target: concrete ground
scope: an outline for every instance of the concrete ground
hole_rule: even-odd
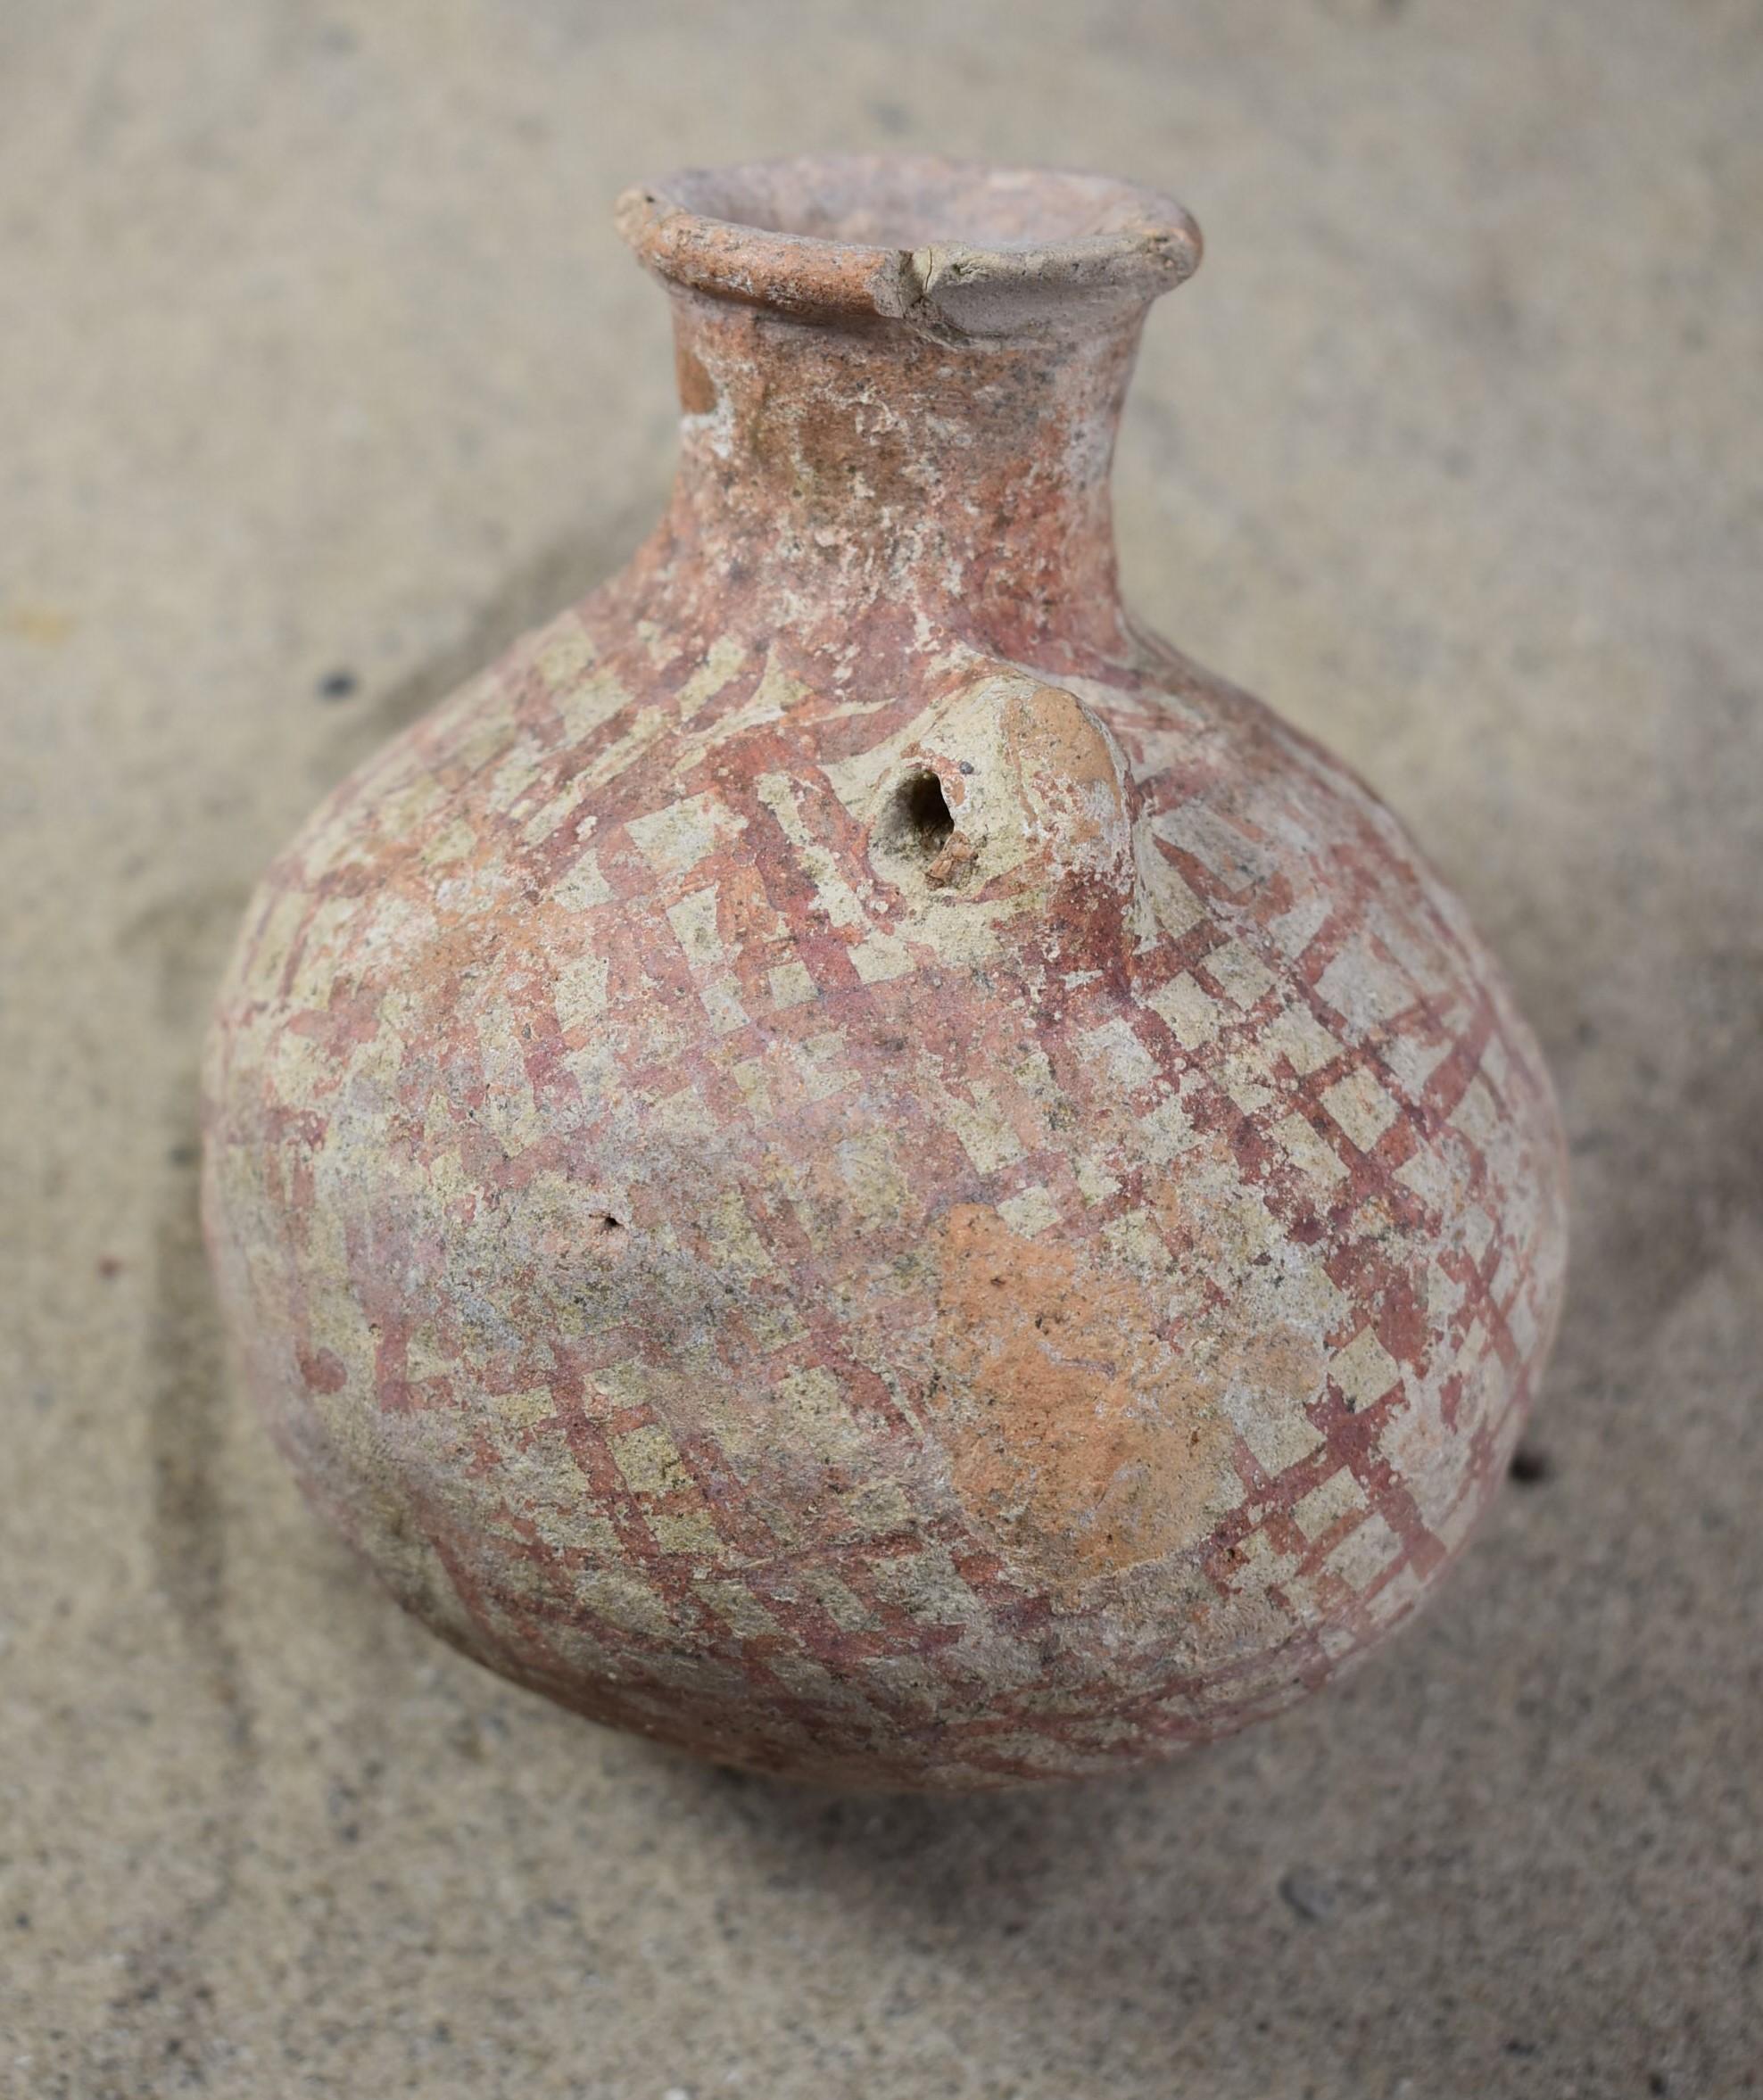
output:
[[[1763,1596],[1763,14],[1751,0],[1237,0],[608,6],[551,0],[15,0],[0,12],[0,1247],[4,1296],[0,1545],[0,2090],[19,2095],[848,2100],[1736,2095],[1760,2078],[1759,1599]],[[673,418],[663,305],[611,234],[612,193],[682,161],[896,143],[1104,167],[1176,190],[1206,227],[1206,268],[1153,319],[1117,477],[1128,577],[1155,624],[1343,750],[1427,839],[1508,963],[1560,1079],[1577,1168],[1577,1253],[1568,1316],[1525,1468],[1429,1617],[1345,1687],[1257,1732],[1129,1784],[968,1806],[804,1796],[695,1768],[505,1690],[405,1622],[308,1516],[226,1375],[195,1224],[195,1060],[211,984],[256,872],[322,789],[513,634],[614,566],[662,497]]]

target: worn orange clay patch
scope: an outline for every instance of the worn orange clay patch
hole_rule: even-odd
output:
[[[938,1396],[956,1492],[972,1517],[1008,1550],[1032,1561],[1036,1578],[1056,1594],[1069,1594],[1085,1583],[1203,1542],[1228,1494],[1231,1426],[1202,1382],[1154,1334],[1155,1309],[1130,1277],[1100,1276],[1082,1256],[1022,1238],[986,1206],[960,1205],[945,1215],[939,1234]]]
[[[1122,789],[1111,753],[1101,730],[1071,693],[1057,687],[1042,685],[1013,699],[1005,710],[1004,723],[1007,745],[1026,790],[1031,779],[1039,781],[1042,795],[1049,794],[1068,806],[1069,845],[1098,845],[1102,833],[1092,798],[1098,789],[1118,807]]]

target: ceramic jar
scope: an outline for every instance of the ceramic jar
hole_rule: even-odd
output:
[[[682,416],[679,479],[664,523],[621,575],[529,639],[334,792],[267,876],[223,992],[206,1067],[206,1218],[219,1287],[252,1385],[304,1485],[404,1603],[467,1654],[588,1715],[733,1764],[839,1783],[958,1790],[1109,1770],[1275,1713],[1364,1653],[1428,1592],[1502,1478],[1556,1319],[1564,1252],[1560,1131],[1535,1047],[1465,915],[1364,785],[1258,703],[1136,627],[1118,599],[1106,484],[1118,417],[1147,304],[1195,269],[1199,236],[1175,204],[1121,182],[923,160],[831,159],[687,174],[622,200],[620,227],[672,302]]]

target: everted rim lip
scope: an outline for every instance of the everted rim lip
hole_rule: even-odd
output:
[[[924,155],[820,155],[683,170],[623,193],[616,207],[617,228],[642,262],[659,277],[691,290],[803,319],[896,321],[943,339],[1032,334],[1093,325],[1103,313],[1142,307],[1191,276],[1202,255],[1201,234],[1190,215],[1170,197],[1137,184],[1078,171]],[[889,242],[797,230],[763,221],[782,216],[779,198],[812,202],[824,195],[855,200],[859,217],[927,210],[954,224],[971,214],[974,235]],[[1002,209],[1006,217],[989,227],[979,221]]]

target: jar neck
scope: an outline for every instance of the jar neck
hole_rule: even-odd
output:
[[[855,623],[884,604],[910,612],[921,624],[1015,661],[1049,665],[1118,655],[1130,646],[1119,600],[1108,484],[1113,448],[1143,314],[1111,315],[1089,332],[949,342],[894,320],[815,322],[671,285],[682,415],[680,467],[666,528],[675,569],[722,574],[761,608],[848,612]]]

